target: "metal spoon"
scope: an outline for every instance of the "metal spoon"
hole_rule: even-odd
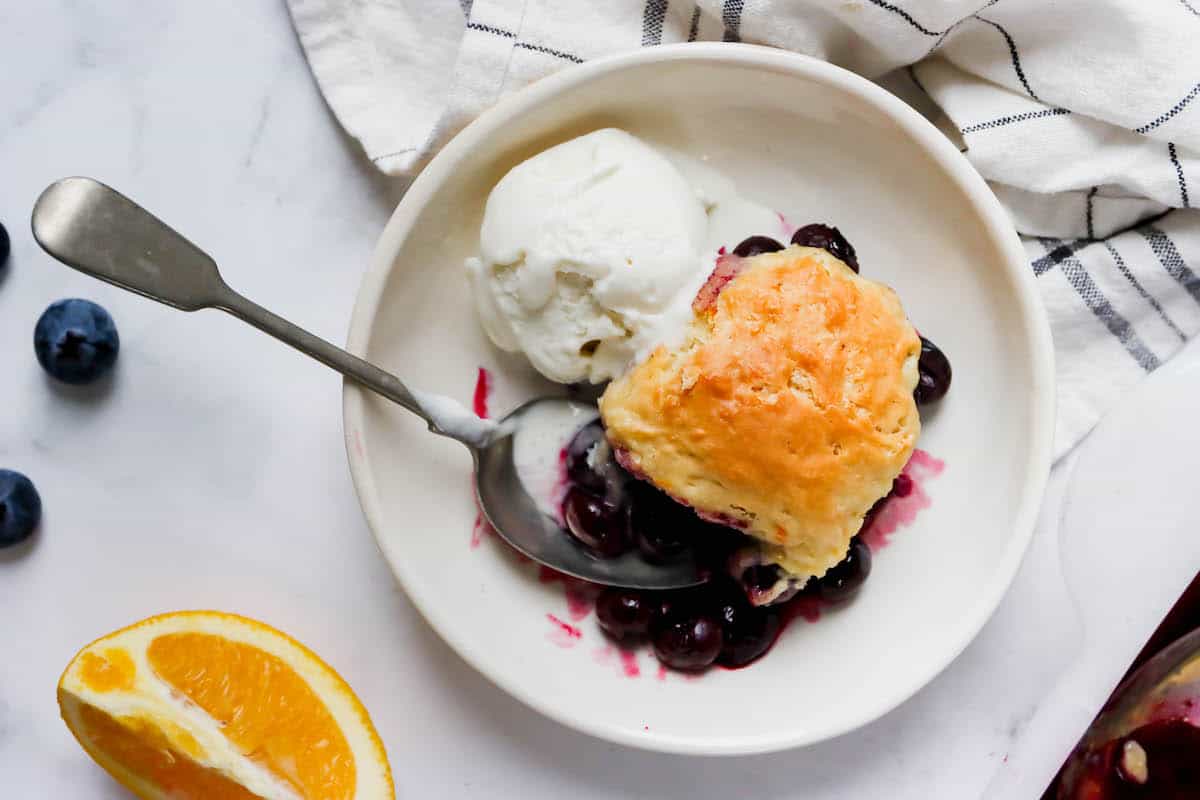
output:
[[[562,530],[556,521],[540,509],[524,488],[514,462],[514,437],[532,411],[547,404],[569,404],[568,399],[538,398],[519,407],[494,426],[447,426],[421,402],[429,395],[410,391],[398,378],[298,327],[233,291],[225,284],[214,261],[190,241],[120,193],[92,179],[73,176],[50,185],[39,198],[32,214],[33,235],[44,250],[67,265],[111,284],[188,312],[211,307],[224,310],[423,418],[433,433],[456,439],[470,450],[474,464],[476,492],[480,507],[499,535],[523,554],[558,571],[599,584],[646,589],[668,589],[698,584],[706,580],[695,562],[687,558],[668,565],[650,565],[632,553],[615,559],[596,559]]]

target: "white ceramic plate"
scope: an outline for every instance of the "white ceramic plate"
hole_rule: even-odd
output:
[[[386,558],[418,609],[462,657],[515,697],[562,723],[622,744],[681,753],[728,754],[770,751],[830,738],[873,720],[913,694],[948,664],[980,629],[1009,585],[1030,537],[1049,466],[1052,429],[1052,354],[1046,321],[1019,243],[997,201],[956,149],[922,117],[884,90],[839,68],[797,55],[746,46],[705,44],[652,48],[567,69],[506,99],[459,134],[415,181],[387,225],[360,291],[348,346],[418,386],[469,400],[478,366],[495,374],[493,408],[501,413],[529,396],[553,390],[520,361],[490,347],[475,318],[462,264],[476,249],[483,205],[490,188],[511,166],[551,145],[602,126],[614,126],[704,159],[737,182],[740,193],[798,222],[836,223],[856,247],[864,273],[896,287],[916,325],[946,350],[956,370],[953,390],[938,412],[928,416],[919,446],[947,462],[945,472],[928,486],[933,504],[876,559],[872,576],[854,602],[813,624],[793,624],[767,658],[742,671],[713,670],[690,681],[673,672],[661,680],[651,653],[637,655],[638,677],[609,650],[591,617],[578,622],[579,640],[554,633],[548,613],[571,622],[560,585],[540,583],[532,566],[519,564],[493,538],[472,549],[473,508],[468,453],[458,444],[430,436],[416,418],[348,383],[343,417],[351,470],[365,514]]]

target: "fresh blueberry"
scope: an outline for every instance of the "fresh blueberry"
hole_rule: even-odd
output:
[[[91,301],[79,299],[64,299],[51,304],[40,317],[34,330],[34,348],[38,360],[47,373],[57,379],[70,384],[85,384],[94,381],[112,368],[119,352],[119,337],[113,320],[105,309]]]
[[[604,590],[597,599],[596,604],[597,619],[602,630],[617,641],[644,636],[648,633],[652,615],[654,603],[643,594],[632,590],[611,587]]]
[[[39,494],[31,481],[23,474],[5,469],[0,469],[0,548],[9,547],[27,539],[33,532],[40,521],[42,508]]]
[[[771,237],[756,235],[745,239],[733,249],[733,254],[742,257],[749,257],[764,253],[776,252],[785,249],[783,245]]]
[[[562,510],[567,529],[573,537],[598,556],[605,558],[615,557],[627,551],[631,544],[628,531],[628,515],[625,508],[611,504],[605,500],[579,487],[571,487],[564,498]]]
[[[918,364],[919,380],[914,392],[915,401],[920,405],[936,402],[946,395],[950,387],[952,376],[950,362],[942,350],[929,340],[921,336],[921,351]]]
[[[847,554],[843,560],[828,570],[816,583],[817,592],[824,603],[839,604],[849,599],[858,591],[871,572],[871,552],[867,544],[857,537],[852,538]]]
[[[702,613],[672,613],[652,626],[651,632],[653,649],[656,656],[666,666],[681,670],[698,670],[709,666],[715,661],[721,650],[723,643],[721,624],[713,615]]]
[[[0,223],[0,268],[2,268],[9,257],[11,248],[10,238],[4,226]]]
[[[791,239],[791,244],[823,249],[849,266],[855,273],[859,273],[859,266],[854,248],[839,231],[836,227],[814,223],[802,227],[795,231]]]
[[[750,604],[737,584],[730,584],[725,591],[719,614],[722,630],[723,644],[716,662],[724,666],[733,667],[745,666],[763,655],[773,644],[781,629],[781,622],[778,610],[772,607],[756,607]]]

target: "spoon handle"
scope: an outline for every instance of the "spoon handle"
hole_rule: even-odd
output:
[[[480,443],[467,432],[447,429],[397,377],[293,324],[235,292],[224,282],[213,259],[167,224],[119,192],[91,178],[76,177],[59,180],[47,188],[36,202],[31,223],[35,239],[50,255],[81,272],[127,290],[183,310],[219,308],[330,367],[359,384],[391,400],[425,420],[432,432],[452,437],[474,448]]]
[[[436,430],[434,423],[400,379],[365,360],[342,349],[290,322],[231,289],[226,288],[213,303],[213,307],[223,310],[306,355],[311,357],[376,393],[392,401],[423,418]]]

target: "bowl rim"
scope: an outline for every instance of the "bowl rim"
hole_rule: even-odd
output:
[[[431,612],[435,598],[416,589],[412,564],[389,559],[382,540],[384,523],[368,458],[370,442],[355,441],[352,432],[363,429],[365,390],[346,379],[343,386],[343,432],[352,480],[367,523],[385,561],[422,617],[458,655],[491,682],[539,713],[571,728],[602,739],[640,749],[687,755],[739,755],[771,752],[813,744],[848,733],[883,716],[916,694],[956,659],[990,619],[1014,579],[1033,536],[1052,461],[1055,404],[1054,355],[1047,316],[1023,248],[1007,214],[981,176],[944,134],[907,103],[869,80],[833,64],[800,54],[756,45],[711,42],[664,45],[598,58],[557,72],[505,97],[470,123],[445,146],[413,181],[381,233],[359,288],[350,323],[347,349],[365,357],[383,291],[400,251],[415,222],[439,188],[483,139],[505,122],[575,87],[607,74],[655,63],[690,61],[747,66],[804,77],[860,99],[884,114],[924,150],[965,194],[998,247],[1014,285],[1021,318],[1030,338],[1034,395],[1031,399],[1030,450],[1014,531],[989,584],[981,587],[956,640],[916,678],[895,688],[873,708],[825,727],[790,734],[727,738],[716,735],[700,740],[642,731],[633,732],[616,725],[595,722],[566,713],[514,681],[487,670],[468,635],[437,625]]]

